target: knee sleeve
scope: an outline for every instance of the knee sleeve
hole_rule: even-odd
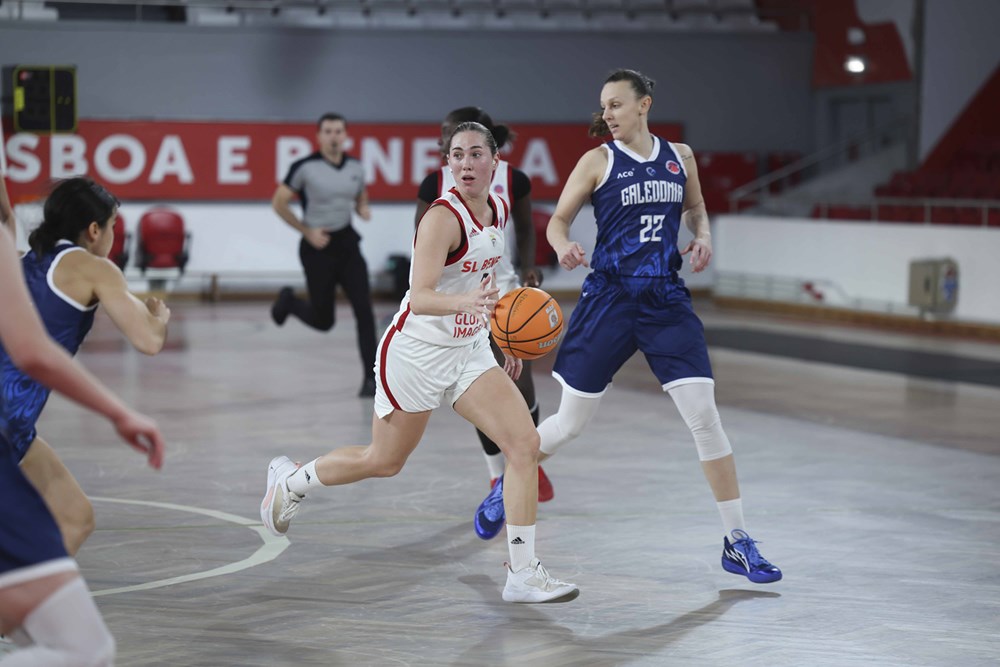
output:
[[[538,431],[541,438],[540,450],[543,454],[551,456],[562,445],[580,435],[595,413],[600,403],[601,397],[583,397],[564,390],[558,412],[545,420],[538,427]]]
[[[24,659],[23,665],[45,664],[63,667],[109,667],[114,664],[115,642],[104,622],[82,578],[77,577],[48,597],[25,618],[23,628],[36,645],[11,655],[9,665],[19,665],[18,659]]]
[[[722,458],[732,453],[731,445],[721,425],[721,420],[716,406],[714,394],[714,384],[703,382],[695,382],[676,386],[668,390],[683,419],[693,434],[700,461],[709,461]]]

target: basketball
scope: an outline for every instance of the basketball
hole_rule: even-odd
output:
[[[521,287],[511,291],[498,301],[491,320],[491,329],[494,340],[505,353],[526,360],[539,359],[554,349],[559,341],[563,330],[563,319],[561,310],[556,300],[543,290],[530,287]]]

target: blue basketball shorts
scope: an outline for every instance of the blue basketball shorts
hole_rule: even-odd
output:
[[[703,325],[692,309],[690,296],[681,279],[620,276],[594,271],[584,281],[579,298],[558,351],[553,374],[567,388],[583,395],[602,395],[614,375],[637,350],[643,353],[650,368],[665,390],[677,385],[693,381],[713,382]]]
[[[67,555],[59,528],[47,507],[35,488],[24,476],[20,470],[10,445],[4,437],[0,436],[0,506],[3,510],[0,514],[0,588],[64,571],[74,571],[77,567],[75,561]]]

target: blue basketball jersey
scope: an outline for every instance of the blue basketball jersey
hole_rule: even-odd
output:
[[[86,250],[67,241],[60,241],[51,253],[39,257],[33,250],[22,258],[22,266],[29,292],[49,334],[72,355],[76,352],[93,324],[97,304],[86,306],[78,304],[56,287],[53,276],[55,268],[68,252],[86,252]],[[21,460],[36,435],[35,425],[49,396],[50,390],[26,375],[13,364],[5,349],[0,345],[0,427],[13,447],[15,460]]]
[[[591,196],[597,227],[597,238],[591,266],[595,270],[623,276],[666,277],[676,274],[683,263],[676,244],[683,205],[687,173],[673,144],[653,136],[653,151],[648,159],[633,152],[617,141],[608,142],[602,147],[607,151],[608,165],[604,179]]]

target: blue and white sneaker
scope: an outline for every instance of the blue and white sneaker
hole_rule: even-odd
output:
[[[722,566],[726,571],[734,574],[746,576],[752,583],[770,583],[778,581],[782,578],[782,573],[779,568],[767,561],[759,552],[756,546],[756,542],[743,530],[736,529],[731,532],[732,543],[728,537],[724,537],[724,548],[721,560]]]
[[[498,534],[505,524],[505,510],[503,500],[503,474],[496,481],[489,493],[479,506],[474,518],[474,526],[477,536],[484,540],[493,539]]]

